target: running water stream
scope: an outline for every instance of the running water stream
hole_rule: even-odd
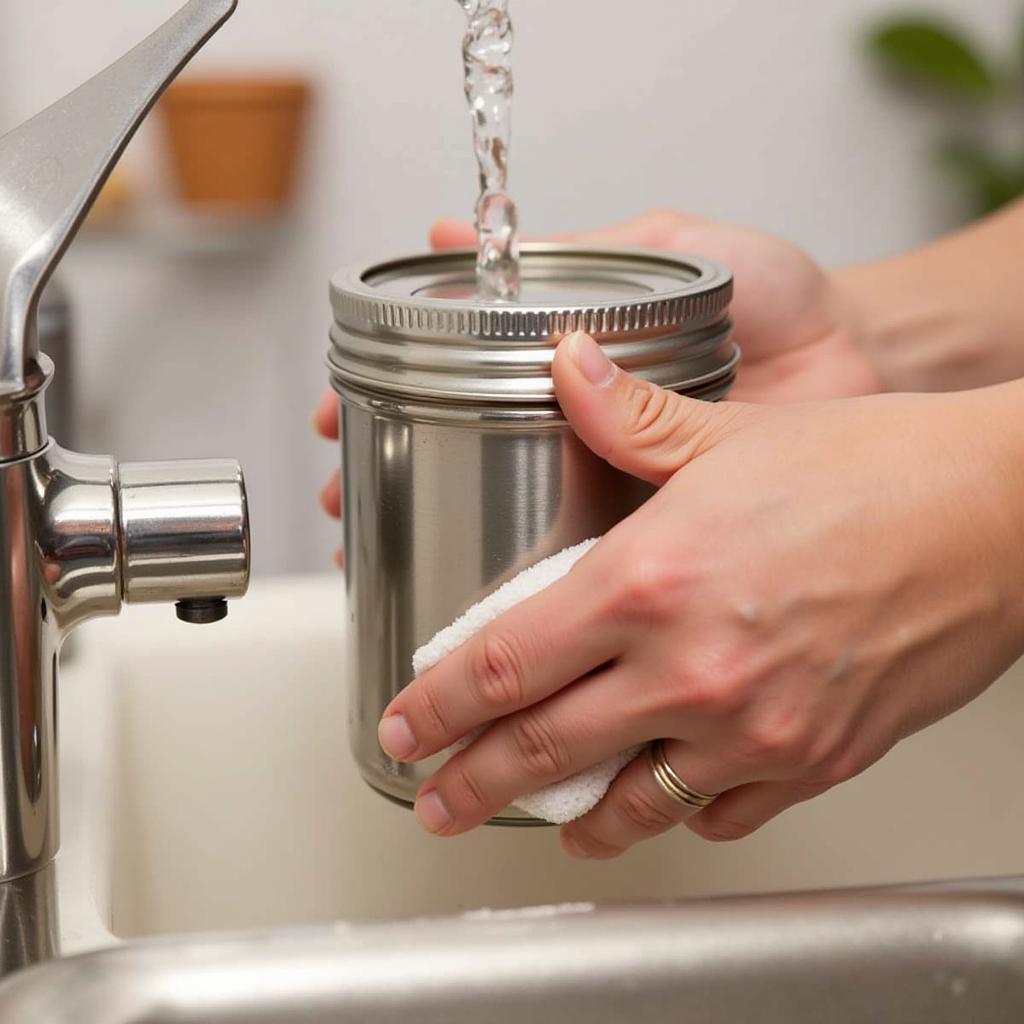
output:
[[[508,0],[456,0],[468,15],[468,28],[464,41],[465,89],[473,124],[474,146],[479,168],[480,194],[476,209],[476,225],[478,236],[477,271],[477,292],[481,298],[498,301],[514,301],[519,297],[520,283],[518,217],[516,206],[507,190],[511,103],[514,91],[511,65],[513,30],[508,11]]]

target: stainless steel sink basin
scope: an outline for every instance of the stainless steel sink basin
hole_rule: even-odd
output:
[[[620,910],[595,910],[586,907],[482,914],[450,920],[344,926],[223,940],[156,940],[30,969],[0,987],[0,1020],[38,1024],[504,1024],[745,1024],[897,1024],[1019,1024],[1024,1006],[1024,900],[1021,885],[1008,882],[998,886],[751,898]]]
[[[616,864],[571,862],[560,851],[554,829],[485,829],[451,842],[422,834],[410,813],[381,799],[364,785],[348,754],[343,647],[345,614],[340,578],[330,576],[259,583],[216,630],[183,626],[161,609],[129,609],[119,622],[95,623],[86,631],[62,677],[61,732],[63,847],[57,863],[63,915],[78,919],[64,948],[85,949],[96,944],[86,919],[91,912],[109,941],[151,935],[461,913],[466,910],[584,901],[598,904],[1016,874],[1024,864],[1024,816],[1005,812],[1017,804],[1024,697],[1020,668],[974,706],[903,744],[862,778],[794,810],[745,842],[713,846],[682,830],[636,849]]]
[[[343,592],[337,577],[260,584],[216,632],[185,628],[161,611],[138,609],[116,626],[99,623],[82,635],[62,678],[61,779],[63,846],[55,867],[59,910],[52,940],[66,958],[16,974],[0,987],[0,1024],[257,1024],[308,1022],[657,1021],[683,1024],[921,1022],[1019,1022],[1024,1014],[1024,882],[991,880],[964,885],[666,902],[689,897],[1016,874],[1024,861],[1024,818],[1016,814],[1024,701],[1019,666],[978,703],[902,745],[867,775],[788,814],[744,843],[712,847],[681,829],[611,864],[575,863],[561,855],[553,830],[485,829],[450,843],[423,835],[408,812],[382,800],[362,783],[346,750]],[[256,929],[235,939],[216,935]]]

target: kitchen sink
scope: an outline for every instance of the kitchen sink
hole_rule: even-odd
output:
[[[783,816],[751,838],[736,844],[710,845],[683,829],[639,847],[614,863],[572,862],[560,852],[555,829],[485,828],[451,841],[422,834],[409,811],[383,800],[362,782],[347,751],[343,586],[334,575],[259,582],[223,623],[205,628],[183,625],[163,608],[129,608],[119,619],[93,623],[78,638],[61,680],[61,722],[63,845],[56,872],[69,949],[147,935],[403,918],[569,902],[608,904],[702,896],[1015,874],[1024,866],[1024,816],[1018,813],[1024,698],[1020,666],[968,709],[904,743],[864,776]]]
[[[343,647],[345,614],[341,581],[332,576],[264,582],[216,628],[186,627],[160,609],[137,609],[83,631],[66,658],[61,687],[62,850],[56,864],[57,914],[42,919],[62,957],[18,971],[0,985],[0,1020],[38,1024],[470,1024],[555,1023],[789,1024],[793,1021],[1017,1024],[1024,1001],[1024,879],[1016,878],[1024,859],[1024,822],[1016,810],[1023,697],[1019,666],[972,707],[907,742],[866,775],[789,813],[745,842],[714,847],[681,829],[608,864],[571,862],[560,853],[555,829],[486,829],[450,842],[423,835],[409,813],[366,788],[347,754]],[[0,924],[17,945],[25,907],[45,910],[50,872],[39,883],[8,889]]]

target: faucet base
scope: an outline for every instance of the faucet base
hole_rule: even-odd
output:
[[[0,463],[0,884],[42,869],[56,854],[59,842],[56,766],[56,699],[59,649],[72,629],[92,617],[117,615],[123,602],[179,602],[179,616],[187,621],[215,622],[226,614],[226,598],[243,596],[249,582],[249,525],[244,483],[237,462],[213,461],[119,465],[111,458],[76,455],[51,442],[33,458]]]
[[[0,979],[13,972],[59,955],[58,921],[54,866],[52,862],[39,870],[23,877],[0,884]]]

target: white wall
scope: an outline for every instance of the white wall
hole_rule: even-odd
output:
[[[202,260],[128,246],[81,242],[69,254],[65,270],[76,301],[84,446],[130,458],[230,454],[242,457],[251,483],[258,571],[327,566],[336,531],[317,512],[314,493],[335,456],[309,432],[309,411],[324,382],[328,276],[343,262],[421,248],[431,218],[472,210],[474,179],[460,79],[461,14],[450,0],[240,0],[240,10],[196,64],[204,68],[301,68],[317,78],[320,91],[301,202],[289,232],[271,249],[228,260]],[[518,88],[512,173],[526,231],[537,233],[628,217],[654,204],[671,204],[785,233],[829,263],[867,259],[918,243],[952,223],[948,192],[922,168],[935,125],[929,112],[894,96],[873,77],[856,45],[857,32],[872,15],[895,7],[891,0],[647,0],[625,5],[599,0],[511,0],[518,27]],[[0,0],[0,128],[14,125],[116,57],[178,6],[173,0]],[[970,20],[982,36],[1012,52],[1019,18],[1015,0],[930,0],[929,5]],[[159,136],[151,127],[133,148],[135,161],[158,152]]]

